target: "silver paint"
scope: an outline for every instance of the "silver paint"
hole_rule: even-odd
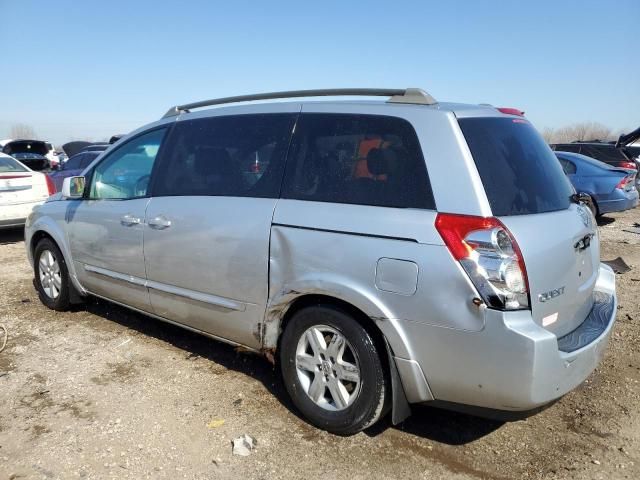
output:
[[[567,211],[500,218],[517,240],[525,261],[532,299],[563,284],[565,294],[547,302],[532,302],[531,310],[500,312],[475,303],[478,292],[448,250],[434,226],[437,211],[384,208],[287,200],[222,197],[174,197],[117,201],[65,201],[55,195],[29,217],[26,229],[27,256],[33,264],[34,235],[49,235],[61,248],[74,286],[82,294],[90,293],[226,342],[274,354],[284,316],[293,303],[307,295],[321,295],[350,304],[370,318],[389,343],[407,399],[413,403],[436,399],[492,408],[522,410],[544,404],[575,388],[597,365],[614,323],[594,342],[569,355],[558,351],[556,339],[579,326],[589,311],[594,289],[615,295],[615,274],[599,263],[599,241],[596,235],[587,249],[575,252],[573,244],[591,232],[574,204]],[[491,211],[473,159],[455,118],[502,115],[492,108],[442,103],[431,106],[404,105],[370,101],[325,101],[239,105],[181,114],[132,132],[175,121],[233,114],[280,112],[321,112],[395,115],[407,119],[415,128],[422,147],[438,211],[490,217]],[[541,319],[557,311],[558,320],[544,329]]]

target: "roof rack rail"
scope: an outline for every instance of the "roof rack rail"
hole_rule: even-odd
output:
[[[258,94],[235,96],[202,101],[171,107],[163,117],[164,118],[173,116],[188,112],[192,109],[223,104],[262,100],[303,97],[336,96],[387,96],[391,97],[387,102],[394,103],[404,103],[430,105],[437,103],[435,99],[429,94],[423,90],[418,88],[395,89],[351,88],[346,88],[342,89],[326,89],[304,90],[274,92]]]

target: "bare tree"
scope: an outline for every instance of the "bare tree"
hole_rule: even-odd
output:
[[[554,143],[555,135],[556,130],[550,127],[546,127],[541,133],[546,143]]]
[[[575,140],[579,141],[594,140],[608,140],[612,132],[610,128],[596,122],[584,122],[573,125]]]
[[[15,139],[36,139],[35,129],[30,125],[24,124],[20,124],[15,124],[11,126],[10,133],[10,138]]]
[[[555,129],[551,128],[547,128],[541,133],[548,143],[570,143],[576,141],[585,141],[596,140],[607,141],[617,138],[611,128],[596,122],[583,122]]]

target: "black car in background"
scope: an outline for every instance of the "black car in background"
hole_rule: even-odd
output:
[[[3,146],[1,152],[11,156],[33,170],[38,171],[44,170],[49,168],[50,164],[49,160],[46,156],[52,148],[51,144],[47,142],[35,140],[14,140],[7,143]]]
[[[566,152],[576,153],[590,157],[618,168],[624,168],[640,170],[640,147],[629,146],[640,139],[640,128],[629,133],[621,135],[617,141],[613,142],[603,142],[598,140],[590,141],[577,141],[570,143],[562,143],[550,144],[551,150]]]
[[[101,152],[105,150],[111,146],[110,144],[104,144],[96,143],[82,148],[81,152]]]
[[[597,141],[589,142],[581,142],[577,141],[570,143],[550,144],[551,150],[566,152],[576,153],[590,157],[618,168],[627,168],[638,169],[638,166],[632,157],[625,152],[624,148],[616,147],[614,143],[602,142]]]

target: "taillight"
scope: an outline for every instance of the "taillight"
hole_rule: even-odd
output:
[[[22,178],[29,178],[32,176],[30,175],[2,175],[0,178],[4,180]]]
[[[619,166],[622,168],[632,169],[637,170],[637,167],[635,163],[631,162],[626,162],[622,161],[624,162],[619,162]]]
[[[52,179],[47,175],[45,175],[46,183],[49,195],[52,195],[56,193],[56,188],[54,183]]]
[[[486,218],[482,217],[438,213],[435,225],[452,255],[461,265],[485,302],[489,307],[504,310],[530,309],[528,282],[524,260],[517,243],[509,231],[498,219],[491,217]]]
[[[615,187],[616,189],[627,190],[627,191],[632,190],[635,177],[635,175],[630,175],[621,179],[619,183]]]
[[[500,107],[496,109],[502,113],[511,115],[524,116],[525,112],[515,108],[507,107]]]

